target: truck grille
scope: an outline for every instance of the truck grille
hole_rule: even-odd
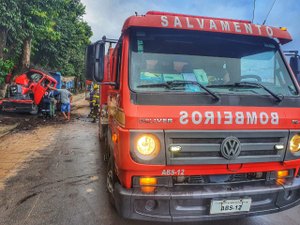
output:
[[[170,146],[180,146],[182,151],[176,152],[171,152],[167,150],[167,165],[190,164],[224,164],[241,163],[262,162],[283,161],[287,144],[288,136],[288,131],[259,131],[188,131],[184,132],[180,131],[166,131],[166,146],[168,150]],[[241,151],[239,155],[236,159],[229,160],[223,157],[221,153],[221,145],[225,138],[230,136],[236,137],[240,141]],[[284,145],[284,149],[280,150],[275,149],[276,144]]]
[[[232,174],[228,175],[201,175],[195,176],[177,177],[173,177],[173,181],[174,185],[197,185],[216,184],[237,183],[259,181],[266,181],[267,176],[267,172],[263,172],[259,176],[255,173]]]

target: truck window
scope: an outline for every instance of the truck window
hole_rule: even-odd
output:
[[[116,86],[117,90],[120,84],[120,73],[121,69],[122,53],[122,46],[121,44],[119,45],[118,46],[116,50],[117,50],[116,66],[116,84],[117,84]]]
[[[41,79],[43,76],[41,74],[35,73],[29,73],[28,76],[31,81],[35,83],[38,83]]]
[[[130,56],[130,72],[129,77],[130,89],[135,92],[172,92],[193,93],[195,92],[204,93],[204,91],[196,85],[190,84],[183,86],[171,88],[165,85],[146,85],[149,84],[157,84],[175,81],[195,81],[208,87],[218,94],[269,95],[263,89],[247,87],[239,88],[215,87],[224,84],[233,84],[239,82],[253,82],[262,84],[278,95],[289,96],[298,95],[295,86],[279,52],[279,47],[277,42],[273,39],[262,37],[256,37],[218,33],[187,31],[163,30],[146,28],[144,29],[135,29],[131,31]]]
[[[45,78],[45,79],[42,80],[41,85],[42,87],[46,88],[50,83],[50,81],[49,80]]]
[[[280,60],[279,51],[268,51],[266,52],[260,53],[244,57],[241,58],[241,76],[243,81],[259,82],[263,84],[268,87],[270,87],[277,92],[285,95],[289,95],[291,93],[296,93],[294,86],[291,79],[288,78],[290,77],[285,75],[288,74],[287,69],[282,60]]]

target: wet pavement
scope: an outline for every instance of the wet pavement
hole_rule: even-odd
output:
[[[97,133],[97,125],[90,122],[86,117],[87,108],[82,108],[78,110],[79,116],[71,122],[52,126],[51,132],[44,132],[42,137],[36,136],[35,132],[24,135],[20,135],[18,144],[20,148],[24,147],[23,141],[27,140],[27,145],[36,145],[36,142],[28,143],[30,136],[34,137],[42,143],[41,148],[35,149],[34,154],[27,155],[23,160],[16,162],[23,165],[18,165],[15,171],[6,182],[2,190],[0,188],[0,225],[38,225],[42,224],[75,225],[137,225],[141,224],[146,225],[152,225],[171,224],[169,223],[162,223],[146,222],[126,220],[119,217],[115,211],[109,204],[105,187],[105,165],[102,160]],[[300,224],[300,207],[296,207],[287,211],[271,215],[245,218],[237,220],[231,220],[197,223],[185,223],[193,225],[195,224],[212,225],[231,225],[235,224],[244,225],[272,225],[276,224],[280,225],[284,224],[293,225]],[[4,163],[0,156],[0,168]]]

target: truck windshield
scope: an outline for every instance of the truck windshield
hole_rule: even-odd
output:
[[[293,96],[298,94],[297,91],[280,53],[278,43],[274,40],[269,38],[248,36],[206,32],[182,31],[167,29],[148,29],[135,29],[131,30],[130,55],[130,74],[129,78],[131,90],[135,92],[166,92],[203,93],[208,92],[200,86],[205,86],[208,90],[217,95],[228,94],[263,95],[271,95],[262,88],[257,88],[257,85],[235,85],[236,83],[249,82],[262,85],[276,95],[281,96]],[[177,82],[182,81],[180,86],[176,85],[170,87],[170,82]]]

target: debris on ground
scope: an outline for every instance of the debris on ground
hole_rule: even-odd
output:
[[[19,125],[18,123],[10,124],[11,125],[6,125],[2,124],[1,120],[0,122],[0,126],[1,124],[0,129],[0,138],[5,135],[9,133],[13,130],[17,128],[16,127],[20,126]]]
[[[64,118],[60,115],[60,112],[57,112],[56,116],[53,118],[46,117],[37,115],[33,115],[25,113],[18,113],[0,112],[0,137],[12,132],[27,131],[35,129],[35,128],[47,125],[52,125],[64,123],[66,122]],[[74,100],[72,104],[71,111],[71,120],[79,118],[77,111],[84,107],[88,103],[84,99],[84,94],[79,94],[74,96]]]
[[[60,116],[56,116],[55,118],[48,118],[40,117],[36,115],[24,114],[5,113],[1,113],[3,114],[0,114],[0,127],[1,125],[0,131],[0,135],[9,131],[16,131],[16,130],[20,131],[24,131],[31,130],[39,126],[55,124],[64,121]],[[6,129],[3,128],[5,127]]]

